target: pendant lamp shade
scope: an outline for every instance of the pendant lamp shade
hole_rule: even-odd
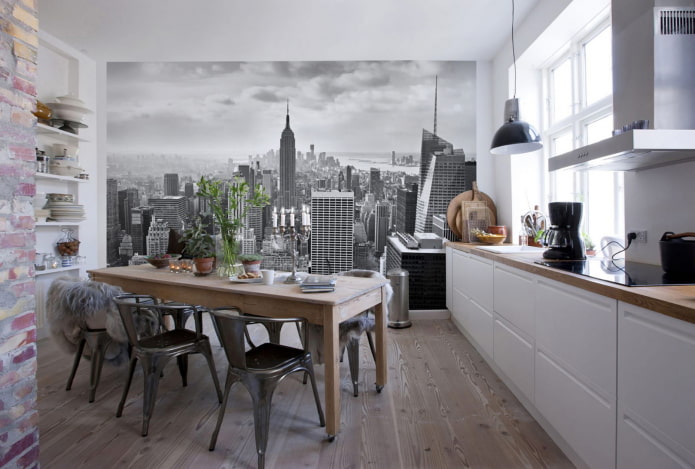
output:
[[[491,149],[491,153],[497,155],[508,155],[525,153],[538,150],[542,148],[542,144],[540,134],[530,125],[526,122],[519,119],[519,109],[518,98],[508,99],[505,103],[505,122],[496,132],[492,140]]]

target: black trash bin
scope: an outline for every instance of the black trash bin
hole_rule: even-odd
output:
[[[393,295],[389,304],[388,319],[388,327],[395,328],[405,328],[409,327],[413,324],[409,318],[409,274],[407,270],[401,269],[393,269],[387,272],[387,277],[390,281],[393,289]]]

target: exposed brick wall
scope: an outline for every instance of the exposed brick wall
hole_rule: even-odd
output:
[[[35,107],[37,66],[38,26],[36,0],[0,0],[0,468],[31,468],[39,466],[39,444],[36,375],[37,364],[33,258],[35,245],[32,198],[35,193],[34,166],[36,141],[35,132],[35,118],[31,112]]]

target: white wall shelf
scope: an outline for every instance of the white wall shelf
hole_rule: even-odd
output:
[[[65,272],[77,270],[81,269],[79,265],[72,265],[74,266],[67,267],[63,267],[41,270],[36,270],[35,272],[35,276],[40,276]]]
[[[84,183],[88,182],[88,179],[82,179],[70,176],[64,176],[55,174],[47,173],[42,173],[38,172],[34,174],[37,179],[56,180],[70,182],[80,183]]]
[[[83,223],[79,221],[71,222],[49,221],[44,221],[46,222],[37,222],[35,223],[35,227],[59,227],[63,226],[68,227],[74,227],[79,226]]]
[[[90,141],[75,134],[73,134],[45,124],[38,123],[36,128],[37,134],[43,135],[47,135],[52,137],[63,141],[67,143],[84,142]]]

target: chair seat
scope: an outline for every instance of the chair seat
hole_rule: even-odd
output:
[[[265,343],[250,350],[246,354],[246,360],[248,371],[261,370],[272,368],[276,369],[281,368],[293,361],[303,356],[306,352],[300,349],[272,343]]]
[[[140,345],[145,348],[165,348],[174,347],[178,345],[187,345],[196,340],[196,332],[188,329],[174,329],[152,337],[144,338],[140,340]]]

